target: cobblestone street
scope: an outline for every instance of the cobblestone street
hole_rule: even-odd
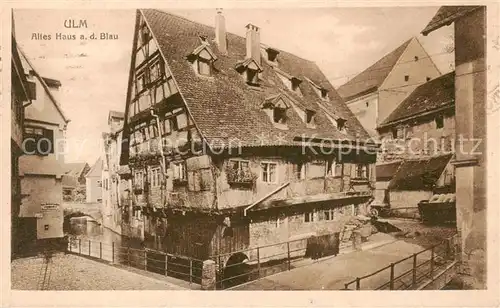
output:
[[[168,278],[162,279],[158,279],[145,275],[139,274],[132,270],[127,270],[105,264],[74,255],[60,253],[53,256],[48,267],[47,273],[45,276],[45,261],[43,257],[24,258],[14,260],[11,264],[11,275],[12,289],[19,290],[132,290],[183,290],[183,287],[167,282]]]

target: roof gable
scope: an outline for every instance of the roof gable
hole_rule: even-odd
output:
[[[379,181],[388,181],[392,179],[395,175],[397,171],[402,164],[402,161],[394,161],[396,162],[392,162],[383,164],[377,164],[376,167],[376,180]]]
[[[483,6],[441,6],[435,15],[421,33],[425,35],[446,25],[449,25],[456,20],[482,7]]]
[[[27,65],[27,69],[31,70],[36,78],[40,83],[54,106],[61,116],[65,123],[69,123],[70,121],[65,114],[61,106],[52,93],[46,81],[47,79],[51,85],[55,85],[57,83],[60,87],[60,82],[56,80],[42,77],[36,70],[32,64],[24,53],[19,46],[17,46],[19,53],[24,61]]]
[[[400,190],[431,190],[439,179],[441,175],[452,158],[452,154],[447,154],[423,159],[417,159],[405,160],[401,165],[391,181],[389,185],[389,189]]]
[[[89,171],[85,176],[86,177],[100,177],[102,176],[102,172],[104,165],[102,158],[98,158],[98,159],[94,164]]]
[[[455,91],[454,83],[455,79],[455,72],[451,72],[423,84],[418,87],[406,98],[399,105],[384,121],[380,126],[382,127],[397,123],[410,118],[414,118],[419,115],[446,107],[450,107],[454,105]]]
[[[216,44],[210,43],[215,36],[213,27],[200,24],[159,10],[139,10],[149,27],[169,70],[173,76],[189,112],[205,140],[239,140],[242,146],[262,145],[262,140],[257,137],[263,134],[271,135],[268,145],[274,145],[273,134],[280,134],[280,142],[295,144],[294,138],[301,135],[340,140],[360,138],[370,138],[315,63],[280,50],[277,60],[280,69],[297,78],[308,78],[329,92],[329,101],[321,101],[309,83],[300,83],[301,96],[288,90],[282,83],[272,66],[263,61],[258,90],[248,86],[236,68],[238,63],[251,65],[252,59],[246,59],[246,38],[227,32],[227,54],[220,54]],[[331,115],[347,120],[347,133],[339,132],[331,123],[324,112],[318,113],[315,118],[316,124],[315,128],[308,127],[297,114],[292,113],[287,122],[288,129],[284,131],[276,128],[262,110],[261,105],[267,97],[280,93],[285,92],[306,109],[316,110],[318,104]],[[199,36],[207,37],[207,42],[218,59],[217,71],[210,79],[198,77],[190,64],[184,57],[199,45]]]
[[[377,90],[383,83],[398,61],[401,56],[408,46],[412,39],[405,42],[401,45],[366,69],[362,72],[338,88],[338,94],[346,100],[350,100]]]

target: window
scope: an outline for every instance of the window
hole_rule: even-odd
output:
[[[276,62],[277,58],[277,56],[279,53],[280,52],[271,48],[269,48],[265,51],[267,51],[267,55],[268,61],[272,62]]]
[[[162,121],[163,127],[162,125],[163,130],[162,134],[165,135],[167,135],[171,133],[171,126],[170,119],[166,118],[168,119],[164,119],[163,123]]]
[[[254,183],[254,178],[250,170],[249,165],[249,161],[237,159],[230,159],[226,170],[226,174],[228,183]]]
[[[393,139],[397,139],[398,135],[398,130],[395,128],[394,128],[391,130],[392,136]]]
[[[177,162],[173,164],[174,172],[174,180],[181,182],[187,181],[187,173],[186,166],[185,162]]]
[[[369,177],[368,170],[368,165],[364,164],[357,164],[356,167],[356,177],[362,179],[366,179]]]
[[[152,187],[157,187],[161,185],[161,174],[159,166],[151,169],[150,178],[150,182]]]
[[[100,187],[101,189],[102,185],[102,181],[101,180],[97,180],[97,187]]]
[[[342,163],[338,163],[333,159],[327,161],[326,175],[329,176],[333,176],[337,177],[338,176],[342,176],[343,170],[343,165]]]
[[[426,77],[426,81],[430,81],[432,79],[430,77]]]
[[[436,116],[435,120],[436,128],[439,129],[444,127],[444,119],[442,115],[437,115],[439,116]]]
[[[343,119],[340,118],[336,120],[337,127],[340,132],[345,132],[345,125],[346,121],[347,120]]]
[[[137,77],[136,88],[137,88],[136,92],[137,94],[141,93],[144,88],[145,90],[147,82],[146,75],[144,72],[140,72]]]
[[[329,210],[324,210],[322,214],[323,214],[323,220],[334,220],[334,209],[327,209]]]
[[[259,71],[248,68],[246,70],[246,80],[248,84],[256,86],[257,84],[258,86],[258,72]]]
[[[28,126],[24,128],[24,143],[23,148],[24,154],[31,155],[47,155],[54,152],[54,134],[53,130],[40,127],[30,127]]]
[[[399,139],[404,139],[405,137],[405,127],[401,126],[397,128],[396,133],[396,138]]]
[[[44,230],[47,231],[49,230],[49,225],[47,224],[44,225]]]
[[[323,100],[327,100],[328,98],[328,90],[322,88],[321,90],[320,88],[320,93],[321,97]]]
[[[210,61],[202,58],[198,58],[197,64],[198,66],[198,73],[201,75],[206,76],[210,76],[211,74],[211,66]]]
[[[407,83],[409,80],[409,75],[405,75],[404,78],[404,79]]]
[[[367,100],[366,105],[366,107],[369,107],[369,102]]]
[[[234,159],[230,160],[231,169],[237,171],[238,173],[242,173],[247,172],[250,170],[249,167],[249,161],[243,160],[232,160]]]
[[[150,72],[150,76],[151,82],[153,82],[161,78],[162,75],[161,70],[161,64],[159,60],[157,60],[151,65]]]
[[[275,107],[273,110],[273,120],[275,123],[279,123],[281,124],[285,123],[286,119],[286,110],[285,108]]]
[[[414,57],[415,61],[418,61],[420,59],[418,58],[420,57],[416,56]]]
[[[141,28],[140,37],[141,44],[144,45],[148,43],[151,38],[149,31],[149,29],[145,23],[144,23]]]
[[[305,179],[306,169],[305,165],[306,166],[303,162],[299,162],[295,164],[295,175],[296,179],[301,180]]]
[[[139,189],[143,189],[144,185],[144,175],[143,171],[136,171],[134,177],[134,183],[135,187]]]
[[[276,175],[277,164],[275,163],[261,163],[262,170],[262,174],[261,178],[263,182],[268,183],[276,183],[277,181],[277,173]]]
[[[304,213],[304,222],[313,222],[314,220],[314,211],[312,211]]]
[[[314,117],[316,113],[315,111],[311,110],[306,110],[306,123],[309,124],[314,124]]]

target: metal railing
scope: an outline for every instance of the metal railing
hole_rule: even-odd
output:
[[[320,258],[337,255],[340,249],[351,245],[352,241],[341,243],[339,239],[339,233],[320,236],[313,236],[301,239],[256,247],[213,256],[211,258],[217,265],[216,285],[217,289],[228,289],[244,283],[259,279],[279,272],[288,271],[292,269],[310,265]]]
[[[361,277],[357,277],[344,285],[344,290],[404,290],[415,289],[420,284],[427,279],[432,279],[435,273],[445,268],[455,260],[457,248],[457,235],[454,236],[428,248],[395,262],[372,273]]]
[[[147,249],[134,248],[129,246],[121,246],[114,242],[110,243],[104,243],[99,241],[85,240],[70,237],[67,250],[78,255],[94,258],[114,264],[118,264],[142,270],[172,277],[183,280],[192,284],[201,284],[202,270],[203,260],[171,254],[165,252]]]

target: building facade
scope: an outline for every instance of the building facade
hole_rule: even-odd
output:
[[[435,64],[416,37],[404,42],[404,43],[343,85],[338,88],[338,92],[347,103],[348,106],[371,136],[378,137],[376,127],[382,123],[410,93],[420,85],[441,75]]]
[[[25,233],[30,234],[30,239],[34,241],[55,238],[61,238],[63,234],[62,226],[63,222],[62,211],[62,176],[64,172],[64,147],[65,132],[69,121],[55,97],[62,84],[57,80],[41,77],[24,53],[18,48],[24,68],[23,72],[28,80],[32,97],[32,103],[25,108],[25,116],[23,126],[23,154],[19,159],[19,174],[21,186],[22,201],[19,212],[19,220]]]
[[[106,190],[103,186],[103,175],[104,165],[103,158],[99,157],[86,175],[86,203],[101,203],[103,196],[103,190]]]
[[[158,10],[138,10],[135,28],[123,136],[126,141],[121,152],[121,165],[129,165],[132,176],[131,196],[133,204],[131,216],[143,217],[145,244],[172,253],[204,260],[214,255],[316,235],[340,232],[349,219],[366,210],[374,181],[375,145],[353,140],[368,140],[369,136],[316,65],[311,62],[260,43],[260,28],[248,24],[246,38],[225,32],[225,16],[217,12],[215,28],[200,24]],[[276,252],[262,250],[261,254],[272,254]]]
[[[19,217],[21,202],[21,183],[19,175],[19,158],[23,153],[23,137],[24,115],[24,108],[31,104],[32,94],[29,90],[30,86],[24,72],[21,59],[17,47],[17,43],[13,34],[12,40],[11,75],[11,254],[16,254],[21,249],[24,241],[31,235],[22,233],[19,224]]]
[[[425,36],[435,30],[453,23],[455,42],[455,106],[456,122],[455,137],[456,157],[454,163],[456,170],[456,183],[457,228],[461,239],[462,246],[463,276],[467,288],[486,289],[486,210],[487,201],[486,196],[486,101],[486,61],[485,57],[486,43],[486,6],[442,6],[422,32]]]

